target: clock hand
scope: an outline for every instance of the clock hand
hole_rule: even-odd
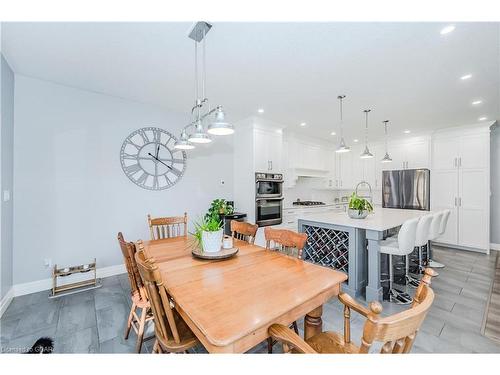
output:
[[[147,154],[149,155],[159,162],[161,163],[171,170],[172,170],[172,167],[168,165],[156,157],[150,153]]]
[[[158,160],[160,146],[158,143],[156,153],[156,157]]]

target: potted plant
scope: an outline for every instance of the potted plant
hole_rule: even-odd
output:
[[[218,215],[220,217],[224,215],[228,215],[233,213],[234,211],[233,207],[229,204],[227,202],[225,199],[216,199],[214,200],[213,200],[209,209],[206,215],[205,214],[205,218],[207,218],[211,216],[216,216]]]
[[[363,219],[367,217],[368,213],[373,211],[373,207],[371,203],[367,199],[360,197],[354,192],[353,192],[350,198],[348,208],[348,213],[349,217],[356,219]]]
[[[205,215],[205,217],[200,218],[200,220],[194,223],[195,231],[192,233],[196,240],[197,245],[202,248],[203,252],[217,252],[221,250],[221,247],[223,235],[223,224],[218,215]]]

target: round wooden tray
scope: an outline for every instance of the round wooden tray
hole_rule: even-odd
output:
[[[201,248],[196,248],[192,250],[192,254],[193,256],[201,259],[214,260],[218,260],[227,259],[233,256],[238,253],[239,249],[236,247],[234,247],[230,249],[222,249],[221,247],[221,250],[217,252],[203,252]]]

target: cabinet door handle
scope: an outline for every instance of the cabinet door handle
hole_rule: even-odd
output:
[[[459,202],[459,205],[461,208],[462,204],[462,198],[460,197],[458,198]]]
[[[458,160],[458,165],[460,168],[462,164],[461,161],[461,157],[459,157]]]
[[[455,200],[454,205],[457,206],[457,197],[455,197]]]
[[[454,167],[457,167],[457,159],[455,156],[454,161]]]

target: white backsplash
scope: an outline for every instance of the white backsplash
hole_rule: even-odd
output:
[[[291,188],[284,188],[284,208],[293,207],[292,203],[298,199],[303,200],[320,201],[329,204],[334,203],[336,197],[340,201],[343,196],[350,196],[353,190],[336,190],[320,189],[318,188],[317,179],[313,178],[299,178],[295,186]],[[375,204],[381,204],[381,190],[373,190],[373,200]]]

